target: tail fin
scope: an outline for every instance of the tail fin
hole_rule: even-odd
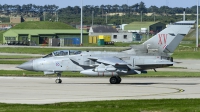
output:
[[[188,33],[193,26],[194,28],[195,21],[180,21],[175,23],[174,23],[167,26],[167,28],[166,28],[148,40],[143,43],[143,45],[147,47],[148,51],[150,49],[156,49],[159,51],[157,52],[173,53],[174,51],[182,40],[187,33],[188,35]]]

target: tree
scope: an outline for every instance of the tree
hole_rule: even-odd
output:
[[[113,6],[109,5],[104,6],[106,7],[108,13],[110,13],[111,9],[112,11],[112,7]]]
[[[103,14],[102,15],[102,18],[106,12],[105,11],[106,6],[102,5],[100,7],[99,13]]]
[[[148,12],[152,12],[159,13],[159,8],[156,6],[151,6],[148,8]]]
[[[123,4],[121,7],[121,8],[123,12],[123,13],[128,14],[129,12],[129,8],[127,4]]]
[[[113,12],[114,10],[116,14],[119,10],[119,5],[115,4],[113,7]]]
[[[74,14],[80,14],[81,10],[79,6],[75,6],[74,9]]]
[[[145,2],[140,2],[139,7],[139,12],[138,13],[142,11],[143,13],[147,13],[147,9],[144,3]]]

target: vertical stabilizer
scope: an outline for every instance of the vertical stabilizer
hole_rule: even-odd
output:
[[[148,49],[146,50],[157,49],[159,53],[160,52],[173,53],[174,51],[182,40],[187,33],[188,35],[188,33],[193,26],[194,28],[195,21],[181,21],[174,23],[167,26],[167,28],[166,28],[151,38],[142,44]]]

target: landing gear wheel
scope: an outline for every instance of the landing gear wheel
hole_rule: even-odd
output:
[[[110,78],[110,83],[113,84],[117,84],[118,80],[116,76],[115,78],[114,76]]]
[[[117,84],[120,84],[122,79],[120,78],[122,77],[117,76],[117,80],[118,80]]]
[[[61,73],[57,73],[57,79],[54,81],[57,83],[62,83],[62,80],[60,79],[61,75]]]
[[[120,84],[121,82],[121,78],[118,76],[112,76],[110,79],[110,83],[113,84]]]
[[[60,79],[56,79],[55,82],[58,83],[62,83],[62,80]]]

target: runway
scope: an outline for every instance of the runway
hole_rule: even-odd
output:
[[[162,99],[168,98],[172,99],[183,98],[200,98],[200,88],[199,90],[200,82],[200,78],[126,78],[122,77],[122,83],[114,85],[109,83],[109,77],[81,78],[62,78],[63,82],[62,84],[55,84],[55,78],[43,77],[42,78],[38,77],[0,77],[0,85],[1,89],[0,94],[0,103],[9,103],[32,104],[45,104],[61,102],[73,102],[92,101],[111,100],[134,99]]]

